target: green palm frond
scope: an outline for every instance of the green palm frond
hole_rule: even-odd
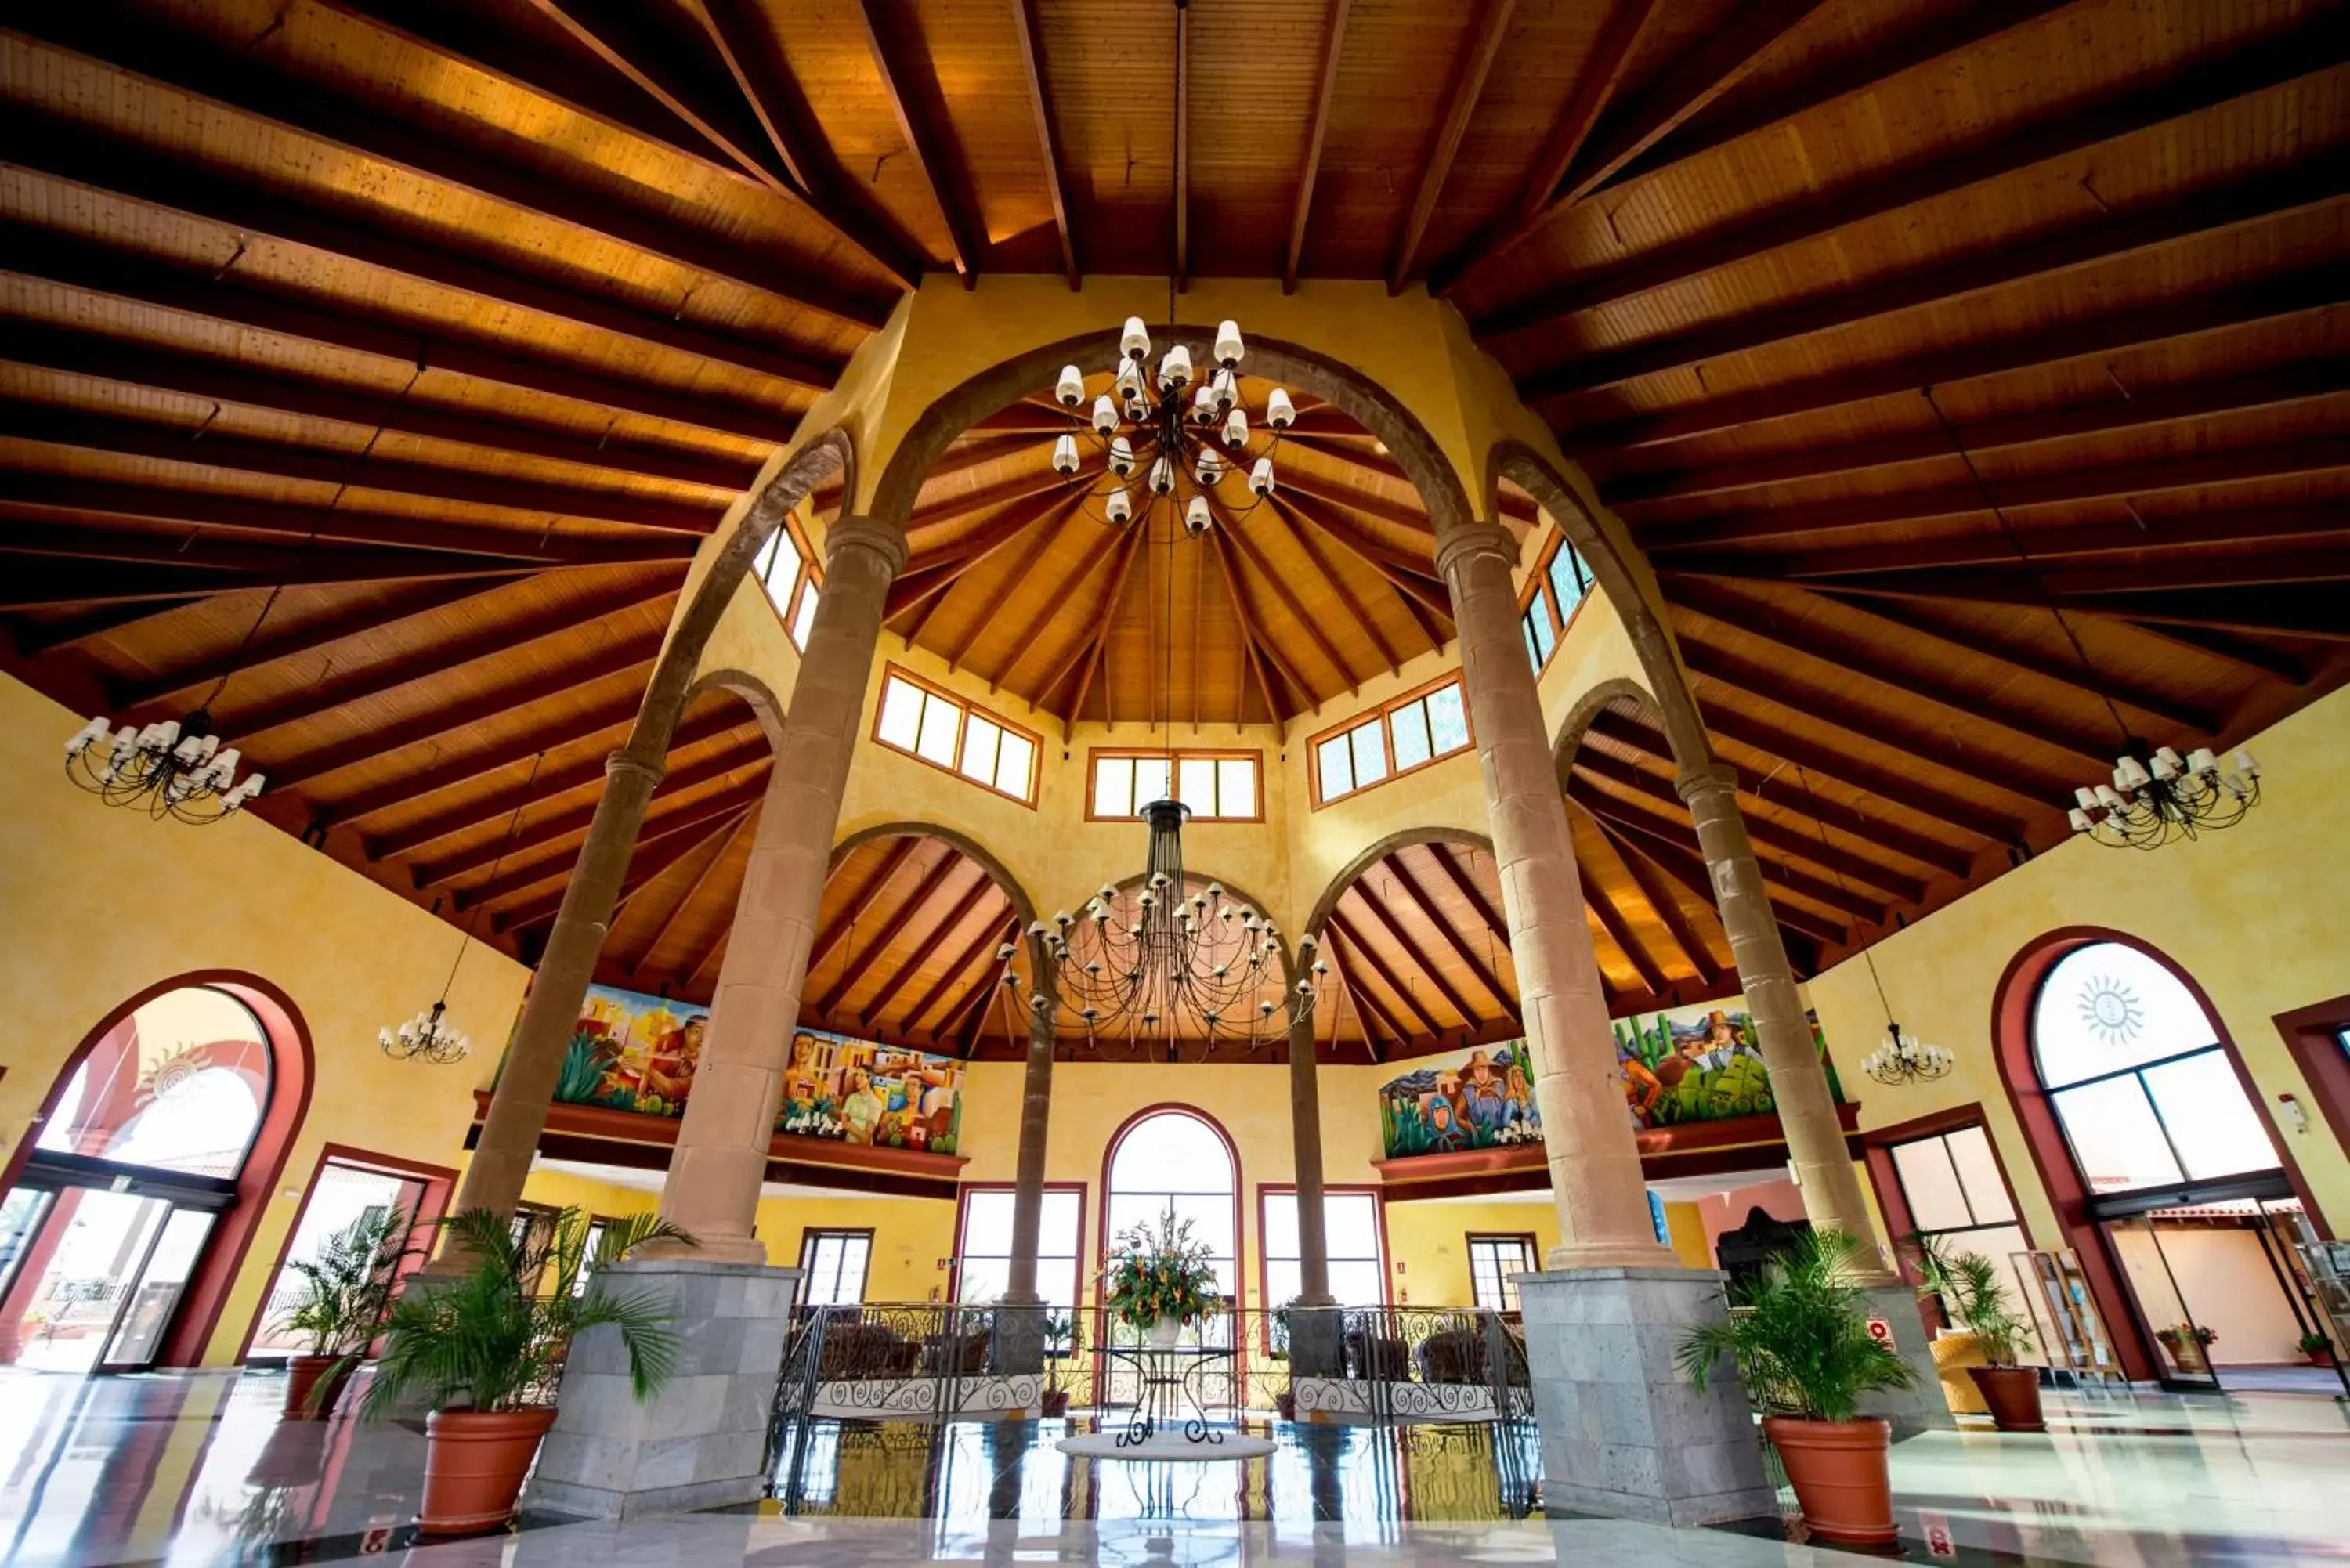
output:
[[[1834,1421],[1853,1419],[1861,1397],[1871,1391],[1910,1386],[1916,1374],[1891,1346],[1868,1333],[1866,1292],[1851,1267],[1859,1243],[1847,1233],[1827,1231],[1803,1234],[1728,1293],[1729,1317],[1691,1329],[1676,1350],[1677,1363],[1700,1391],[1724,1362],[1735,1367],[1754,1401],[1770,1412]]]
[[[1974,1251],[1952,1251],[1939,1238],[1919,1237],[1917,1243],[1924,1292],[1939,1295],[1953,1322],[1975,1335],[1989,1365],[1999,1366],[2013,1366],[2021,1356],[2028,1325],[2010,1309],[2008,1294],[1996,1263]]]

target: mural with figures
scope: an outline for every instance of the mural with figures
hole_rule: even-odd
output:
[[[1613,1032],[1629,1115],[1637,1127],[1648,1129],[1771,1113],[1776,1108],[1752,1022],[1740,997],[1614,1021]],[[1498,1147],[1541,1140],[1541,1120],[1531,1090],[1533,1072],[1523,1040],[1441,1056],[1385,1084],[1380,1090],[1383,1142],[1386,1158]],[[1845,1098],[1814,1014],[1807,1014],[1835,1099]]]
[[[959,1147],[962,1063],[814,1030],[795,1030],[776,1130],[845,1144],[954,1154]],[[597,984],[589,988],[556,1088],[556,1101],[681,1118],[692,1092],[709,1023],[707,1008]]]

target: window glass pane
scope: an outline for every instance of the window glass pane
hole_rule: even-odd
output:
[[[878,729],[879,737],[888,744],[908,751],[915,750],[921,721],[924,694],[921,689],[893,674],[886,679]]]
[[[2202,1179],[2278,1168],[2276,1151],[2221,1048],[2147,1070],[2142,1076],[2189,1178]]]
[[[1037,1272],[1037,1292],[1049,1303],[1065,1309],[1076,1305],[1077,1267],[1074,1258],[1056,1260],[1040,1257]]]
[[[958,1299],[964,1303],[983,1303],[1000,1300],[1009,1288],[1009,1257],[980,1257],[967,1254],[961,1260],[958,1276]],[[1040,1283],[1039,1294],[1045,1293]]]
[[[811,633],[817,606],[818,589],[812,580],[803,587],[790,626],[790,636],[796,647],[805,651]]]
[[[1296,1222],[1297,1206],[1295,1193],[1273,1193],[1266,1196],[1264,1206],[1264,1249],[1269,1258],[1295,1258],[1301,1253]]]
[[[1014,1194],[1008,1190],[974,1190],[966,1197],[962,1247],[965,1253],[993,1256],[1010,1253]]]
[[[1382,726],[1376,721],[1355,729],[1348,735],[1352,754],[1354,776],[1357,788],[1387,777],[1388,768],[1382,737]]]
[[[995,781],[995,787],[1025,801],[1032,800],[1034,745],[1027,738],[1008,732],[1003,732]]]
[[[1587,577],[1572,546],[1563,543],[1551,560],[1548,575],[1550,586],[1562,623],[1570,618],[1583,597]]]
[[[1531,651],[1537,669],[1547,660],[1555,646],[1555,633],[1551,623],[1547,607],[1539,592],[1523,618]]]
[[[2014,1212],[1986,1132],[1981,1127],[1969,1127],[1952,1132],[1943,1138],[1976,1221],[1981,1222],[2012,1220]]]
[[[1346,1261],[1332,1259],[1328,1268],[1331,1293],[1341,1305],[1379,1305],[1385,1301],[1384,1272],[1379,1263],[1372,1261]]]
[[[240,1171],[268,1101],[271,1073],[269,1046],[257,1020],[243,1004],[224,992],[195,985],[172,990],[144,1003],[108,1032],[78,1066],[64,1096],[42,1125],[36,1147],[195,1175],[233,1178]],[[167,1075],[153,1071],[169,1055],[182,1071]]]
[[[1974,1222],[1958,1177],[1940,1137],[1893,1147],[1891,1153],[1917,1230],[1939,1231],[1967,1226]]]
[[[1082,1200],[1081,1193],[1066,1190],[1051,1190],[1044,1194],[1040,1218],[1039,1257],[1073,1259],[1077,1255]]]
[[[1212,758],[1184,757],[1179,760],[1177,772],[1178,788],[1177,798],[1191,808],[1195,815],[1212,816],[1220,815],[1215,795],[1215,773]]]
[[[1097,816],[1119,816],[1131,815],[1134,808],[1133,790],[1134,766],[1132,759],[1120,757],[1100,757],[1096,760],[1093,811]]]
[[[1530,664],[1538,671],[1543,664],[1545,656],[1534,634],[1531,614],[1522,617],[1522,637],[1528,653]]]
[[[995,776],[999,742],[1003,733],[999,726],[973,712],[966,717],[961,771],[965,776],[991,785]]]
[[[1395,765],[1399,771],[1408,769],[1428,760],[1431,754],[1425,702],[1415,701],[1392,712],[1388,720],[1392,736]]]
[[[951,768],[955,764],[962,712],[959,706],[926,691],[920,734],[915,747],[920,755],[942,766]]]
[[[1467,745],[1470,740],[1461,686],[1455,681],[1431,693],[1425,699],[1434,754],[1441,755]]]
[[[1142,807],[1170,795],[1170,773],[1168,760],[1163,757],[1137,759],[1134,763],[1134,809],[1139,812]]]
[[[1347,735],[1341,734],[1323,741],[1317,749],[1317,770],[1322,799],[1334,799],[1351,792],[1355,787],[1349,742]]]
[[[1331,1258],[1374,1259],[1381,1258],[1377,1197],[1367,1193],[1326,1194],[1325,1206],[1327,1252]]]
[[[780,542],[786,537],[785,530],[778,528],[755,554],[751,573],[766,589],[772,600],[776,591],[771,580]]]
[[[2177,1181],[2181,1178],[2144,1090],[2135,1075],[2061,1091],[2051,1097],[2085,1181],[2093,1193],[2121,1191]]]
[[[1217,761],[1219,814],[1228,816],[1251,817],[1258,815],[1256,762],[1252,758],[1223,758]]]
[[[2092,943],[2064,957],[2050,970],[2033,1006],[2033,1043],[2043,1082],[2052,1088],[2216,1044],[2217,1032],[2190,992],[2167,967],[2136,949],[2119,942]]]
[[[762,553],[761,577],[773,599],[780,605],[787,601],[799,579],[803,557],[787,527],[779,526]]]
[[[1267,1258],[1266,1277],[1263,1282],[1263,1301],[1272,1307],[1278,1307],[1303,1293],[1301,1265],[1294,1259]],[[1343,1304],[1347,1300],[1342,1294],[1339,1299]]]

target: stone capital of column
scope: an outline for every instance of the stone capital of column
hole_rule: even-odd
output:
[[[859,550],[870,553],[892,578],[903,568],[908,556],[907,545],[900,532],[868,515],[860,514],[838,518],[827,532],[826,546],[827,566],[838,566],[846,551]]]
[[[1737,786],[1736,770],[1727,763],[1716,762],[1700,765],[1683,767],[1676,774],[1675,789],[1685,804],[1692,803],[1699,795],[1710,794],[1734,794]]]
[[[1491,553],[1513,568],[1520,555],[1515,538],[1505,526],[1489,520],[1456,527],[1438,542],[1435,556],[1439,572],[1450,577],[1454,563],[1475,554]]]
[[[632,754],[624,747],[608,753],[605,762],[605,771],[608,778],[616,778],[624,774],[633,774],[656,786],[666,775],[666,762],[648,762]]]

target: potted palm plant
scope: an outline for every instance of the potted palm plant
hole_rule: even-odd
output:
[[[429,1404],[426,1478],[418,1528],[428,1535],[461,1533],[499,1527],[512,1517],[521,1485],[556,1413],[553,1399],[563,1359],[576,1335],[599,1326],[617,1328],[626,1350],[635,1395],[640,1401],[659,1390],[675,1365],[678,1341],[663,1303],[651,1292],[626,1292],[608,1284],[600,1271],[651,1240],[692,1240],[651,1212],[600,1223],[591,1254],[589,1214],[567,1207],[548,1224],[519,1228],[487,1210],[466,1210],[448,1221],[446,1231],[463,1266],[455,1274],[402,1294],[386,1317],[377,1374],[361,1407],[369,1418],[381,1418],[417,1399]]]
[[[289,1420],[321,1418],[330,1414],[390,1308],[401,1264],[409,1253],[410,1227],[405,1217],[382,1209],[372,1209],[329,1236],[310,1260],[289,1260],[286,1267],[298,1279],[298,1293],[278,1323],[282,1331],[301,1336],[310,1348],[289,1357],[284,1415]]]
[[[2011,1311],[1996,1263],[1976,1252],[1950,1251],[1929,1242],[1919,1247],[1922,1291],[1939,1295],[1950,1317],[1973,1338],[1985,1364],[1966,1367],[2000,1431],[2045,1431],[2037,1369],[2018,1365],[2027,1325]]]
[[[1066,1416],[1072,1393],[1063,1379],[1069,1375],[1069,1361],[1082,1351],[1083,1330],[1075,1314],[1054,1314],[1046,1315],[1044,1325],[1045,1355],[1047,1359],[1046,1381],[1042,1393],[1042,1414],[1049,1417]]]
[[[2312,1331],[2302,1334],[2297,1345],[2312,1365],[2321,1367],[2331,1367],[2335,1365],[2336,1357],[2335,1346],[2326,1334],[2317,1331]]]
[[[1192,1239],[1191,1220],[1178,1220],[1170,1207],[1155,1224],[1138,1224],[1120,1235],[1107,1268],[1103,1300],[1119,1321],[1143,1332],[1153,1348],[1171,1349],[1185,1324],[1213,1313],[1220,1300],[1206,1243]]]
[[[1888,1478],[1889,1423],[1858,1414],[1858,1400],[1870,1392],[1908,1386],[1915,1376],[1890,1344],[1872,1336],[1867,1325],[1867,1298],[1851,1266],[1858,1243],[1844,1231],[1804,1232],[1727,1293],[1729,1316],[1693,1329],[1677,1348],[1680,1369],[1700,1391],[1723,1362],[1734,1366],[1764,1412],[1763,1428],[1783,1464],[1806,1524],[1822,1541],[1881,1545],[1897,1540]]]

